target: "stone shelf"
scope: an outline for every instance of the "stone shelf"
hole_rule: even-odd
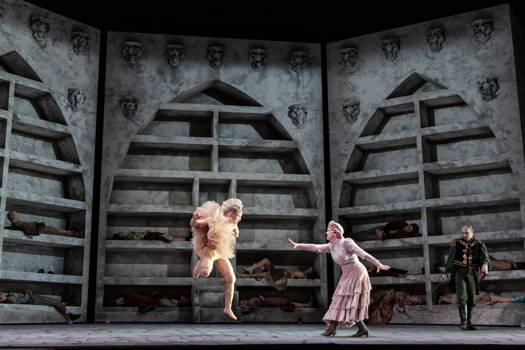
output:
[[[189,323],[193,322],[193,313],[191,307],[177,307],[173,308],[163,307],[156,307],[155,310],[138,315],[136,307],[103,307],[102,310],[98,310],[96,314],[96,321],[99,322],[167,322],[182,322]]]
[[[321,283],[320,279],[288,279],[287,283],[287,287],[313,288],[320,287]],[[237,277],[236,284],[237,287],[267,287],[272,288],[266,280],[262,279],[259,281],[253,278],[241,278]]]
[[[14,74],[4,71],[0,71],[0,79],[11,80],[17,85],[17,88],[22,89],[38,91],[41,93],[51,93],[51,90],[44,85],[43,83]]]
[[[40,305],[14,304],[0,304],[0,324],[15,324],[44,323],[55,323],[66,324],[65,320],[52,306]],[[67,307],[68,311],[77,314],[83,314],[75,323],[85,322],[86,316],[81,307],[68,305]]]
[[[165,115],[167,111],[180,112],[208,112],[213,111],[231,113],[261,114],[265,115],[273,113],[273,110],[269,108],[252,106],[239,106],[227,105],[205,104],[172,103],[168,103],[161,106],[159,112]]]
[[[335,209],[335,213],[339,216],[350,217],[364,217],[369,216],[382,215],[405,214],[405,213],[418,211],[423,205],[423,200],[417,200],[415,201],[400,202],[394,203],[389,203],[365,206],[349,207],[339,208]]]
[[[23,205],[35,208],[59,211],[62,212],[73,212],[87,209],[86,208],[86,203],[82,201],[54,197],[38,194],[18,191],[6,190],[5,192],[8,202],[15,204]]]
[[[38,236],[26,236],[23,232],[14,230],[5,229],[3,237],[4,241],[21,244],[55,247],[67,248],[84,247],[85,243],[85,239],[81,238],[69,237],[47,234],[42,234]]]
[[[360,149],[366,151],[378,150],[382,149],[412,145],[416,146],[416,134],[412,131],[405,132],[399,133],[395,135],[384,134],[360,137],[355,145]]]
[[[366,251],[383,250],[405,249],[421,247],[423,243],[423,237],[411,237],[409,238],[389,239],[384,241],[380,240],[362,241],[356,241],[357,244]],[[350,233],[350,237],[352,236]]]
[[[112,240],[108,239],[106,242],[106,250],[117,251],[171,251],[175,252],[180,251],[192,251],[192,246],[190,241],[175,241],[168,243],[157,241],[124,240]]]
[[[459,103],[463,101],[459,96],[458,92],[448,89],[443,89],[441,90],[432,91],[426,92],[417,92],[417,100],[424,103],[430,107],[434,107],[444,105],[449,105]],[[406,95],[408,96],[393,97],[389,98],[382,103],[380,107],[386,107],[409,103],[414,102],[415,95]]]
[[[445,210],[454,209],[476,208],[497,205],[501,205],[517,203],[519,202],[519,191],[507,191],[509,192],[502,193],[480,194],[464,196],[440,198],[432,198],[426,200],[425,206],[431,209],[441,209]]]
[[[414,179],[418,179],[418,168],[414,166],[408,166],[395,169],[377,169],[347,173],[343,175],[343,181],[352,184],[360,185],[362,184],[377,183],[391,181]]]
[[[28,170],[32,170],[52,175],[67,176],[71,175],[82,174],[82,167],[78,164],[52,159],[45,158],[25,153],[10,151],[9,154],[10,159],[9,162],[10,166],[11,166]],[[3,155],[3,151],[0,151],[1,155]]]
[[[455,161],[442,161],[430,163],[425,163],[423,169],[424,171],[433,175],[445,175],[454,174],[477,171],[499,169],[510,167],[508,160],[504,159],[496,159],[484,157],[478,157]]]
[[[219,141],[219,149],[222,150],[235,151],[250,152],[265,153],[263,152],[281,153],[290,151],[298,148],[296,141],[268,140],[258,140],[242,139],[220,138]]]
[[[81,285],[83,282],[83,276],[72,275],[52,274],[43,273],[27,272],[20,271],[0,270],[0,280],[7,281],[25,282],[34,283],[60,284],[75,285]]]
[[[200,150],[209,149],[216,142],[213,138],[203,137],[185,137],[179,136],[175,137],[148,135],[136,135],[131,142],[132,145],[143,148],[165,149],[188,150]]]
[[[146,216],[178,216],[180,217],[191,216],[195,208],[192,206],[175,206],[165,205],[143,204],[109,204],[107,211],[108,215],[137,216],[145,217]]]
[[[510,230],[508,231],[484,232],[475,232],[475,238],[484,242],[500,242],[520,240],[525,240],[525,235],[522,230]],[[449,246],[452,239],[461,238],[459,230],[457,234],[447,235],[434,235],[428,237],[428,242],[430,245],[443,246]]]
[[[506,270],[502,271],[490,271],[485,277],[482,281],[491,280],[497,281],[506,280],[521,280],[525,279],[525,270]],[[442,274],[440,272],[435,274],[431,274],[431,282],[438,282]]]
[[[432,141],[445,141],[450,139],[480,136],[486,136],[493,135],[489,125],[475,121],[472,122],[452,124],[430,127],[420,129],[421,134],[425,140]]]
[[[410,284],[424,284],[426,281],[426,275],[409,275],[405,277],[370,277],[371,285],[387,285]]]
[[[267,243],[259,242],[241,243],[240,244],[238,240],[236,246],[236,251],[279,251],[292,253],[302,251],[297,249],[294,250],[292,246],[286,241],[280,242],[275,242]],[[305,243],[304,241],[300,243]],[[241,234],[242,236],[242,229]]]
[[[82,210],[86,210],[86,202],[68,199],[52,197],[39,194],[8,190],[7,189],[6,194],[8,203],[27,206],[32,208],[36,208],[62,212],[73,212]]]
[[[198,178],[202,180],[231,180],[244,181],[256,184],[267,185],[278,184],[283,186],[290,185],[306,185],[312,182],[312,176],[299,174],[268,174],[246,173],[220,172],[186,171],[167,170],[127,169],[118,169],[115,173],[114,182],[142,182],[165,183],[171,183],[175,180],[179,181],[192,182],[194,178]]]
[[[248,218],[269,218],[267,219],[275,218],[284,219],[288,218],[293,219],[299,218],[300,219],[316,219],[319,215],[319,210],[317,209],[288,208],[282,209],[260,208],[250,207],[243,207],[243,217]]]
[[[10,119],[11,113],[6,110],[0,109],[0,118],[5,119]]]
[[[287,322],[291,323],[306,322],[319,323],[323,316],[326,310],[320,307],[321,308],[296,308],[290,312],[284,311],[279,308],[259,308],[254,312],[247,314],[239,313],[238,317],[242,322],[263,323],[268,323],[270,319],[274,322]]]
[[[129,277],[104,277],[104,285],[129,286],[191,286],[193,283],[193,277],[133,277]]]
[[[53,122],[41,119],[15,114],[13,118],[12,129],[16,131],[27,133],[33,135],[40,136],[53,139],[58,139],[66,136],[70,136],[70,132],[67,126]]]

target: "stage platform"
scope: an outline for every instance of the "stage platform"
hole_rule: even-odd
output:
[[[336,336],[328,338],[319,335],[326,328],[321,324],[301,324],[297,325],[281,324],[256,325],[236,324],[57,324],[53,325],[0,325],[0,349],[15,348],[31,349],[42,348],[108,349],[113,348],[140,349],[152,348],[175,349],[270,349],[275,350],[283,348],[322,349],[432,349],[525,349],[525,329],[518,327],[478,327],[478,331],[463,331],[453,326],[371,325],[369,338],[351,338],[350,335],[356,332],[356,328],[340,328]]]

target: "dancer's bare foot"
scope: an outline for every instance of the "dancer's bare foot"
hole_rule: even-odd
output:
[[[237,318],[234,314],[232,310],[228,308],[224,308],[224,313],[225,313],[231,318],[234,320],[237,320]]]

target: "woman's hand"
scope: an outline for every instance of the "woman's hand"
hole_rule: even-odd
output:
[[[379,262],[376,266],[377,270],[376,272],[379,272],[381,270],[389,270],[391,267],[387,265],[385,265]]]
[[[288,242],[293,245],[293,249],[296,249],[298,247],[298,243],[294,242],[291,238],[288,238]]]

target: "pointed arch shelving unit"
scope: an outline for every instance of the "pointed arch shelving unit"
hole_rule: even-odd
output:
[[[340,198],[334,205],[335,214],[345,225],[363,248],[393,267],[409,270],[424,268],[424,274],[404,277],[372,277],[373,288],[392,288],[406,290],[425,297],[426,305],[411,308],[410,314],[394,316],[392,322],[409,323],[444,323],[447,318],[442,312],[452,313],[449,321],[456,322],[454,311],[447,305],[438,305],[439,295],[447,292],[445,286],[438,288],[439,278],[446,261],[450,241],[458,236],[460,224],[467,222],[472,223],[476,231],[476,237],[486,243],[492,256],[497,259],[510,259],[517,263],[525,262],[523,223],[518,186],[509,160],[501,150],[489,119],[478,114],[455,92],[418,73],[414,73],[407,78],[376,108],[354,144],[343,178],[335,183],[340,187]],[[493,271],[482,283],[482,288],[492,289],[497,283],[503,295],[512,296],[520,294],[525,288],[525,270]],[[376,240],[375,229],[389,221],[402,219],[419,225],[421,236],[411,238]],[[501,313],[523,312],[523,309],[511,310],[500,308]],[[476,312],[494,312],[480,306]],[[504,317],[511,325],[513,317]]]
[[[322,219],[314,194],[312,177],[295,142],[274,115],[272,109],[265,107],[237,88],[216,79],[182,93],[170,102],[161,106],[153,119],[132,138],[126,157],[113,176],[113,187],[107,213],[106,239],[100,243],[105,245],[102,283],[98,288],[97,321],[128,322],[142,321],[147,322],[229,322],[223,311],[223,300],[220,291],[223,281],[216,273],[205,279],[193,279],[190,274],[197,259],[189,241],[175,241],[170,243],[111,239],[115,232],[154,230],[189,239],[191,235],[189,223],[194,208],[208,200],[222,201],[230,197],[238,197],[243,201],[244,207],[235,257],[232,261],[234,267],[250,265],[266,256],[276,265],[297,268],[303,267],[304,254],[290,249],[285,239],[291,237],[306,242],[317,242],[315,224]],[[320,321],[326,302],[326,288],[325,257],[308,256],[307,263],[315,266],[320,278],[313,280],[290,280],[287,289],[280,296],[313,301],[313,307],[287,312],[279,310],[243,315],[236,309],[241,321],[258,322],[273,322]],[[174,296],[192,297],[192,308],[160,308],[145,315],[138,315],[133,308],[115,307],[113,300],[128,293],[147,293],[154,290]],[[263,281],[237,277],[235,309],[239,300],[260,294],[275,295],[275,291]]]
[[[0,158],[2,162],[2,176],[0,194],[1,227],[0,232],[0,292],[24,292],[28,287],[34,293],[53,297],[66,303],[72,312],[84,314],[80,320],[85,318],[87,303],[87,289],[89,262],[89,235],[91,216],[85,193],[84,176],[85,167],[81,164],[73,139],[73,135],[52,92],[43,82],[27,62],[17,52],[13,51],[0,56]],[[65,321],[49,306],[0,304],[0,323],[40,323]],[[86,232],[84,237],[69,237],[45,233],[38,236],[27,236],[23,232],[4,228],[9,225],[6,213],[12,210],[19,212],[21,221],[38,221],[55,228]],[[37,273],[41,268],[46,273]]]

